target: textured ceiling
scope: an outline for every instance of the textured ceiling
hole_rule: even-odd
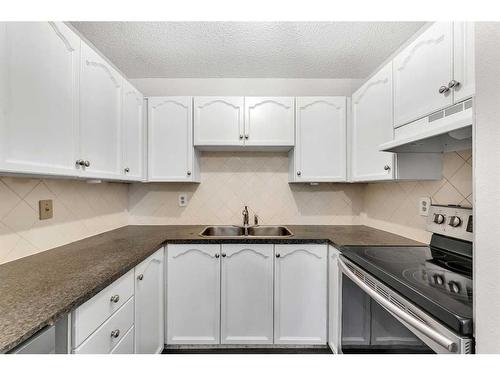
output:
[[[177,78],[365,78],[395,50],[425,23],[419,22],[73,22],[72,24],[130,78],[154,78],[158,77]]]

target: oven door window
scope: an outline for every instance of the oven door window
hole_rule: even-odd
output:
[[[343,353],[434,353],[429,347],[374,300],[370,297],[345,275],[342,275],[342,333],[341,344]]]

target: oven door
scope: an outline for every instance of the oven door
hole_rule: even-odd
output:
[[[339,265],[342,275],[341,349],[343,353],[470,353],[472,348],[472,339],[459,336],[423,311],[344,257],[339,257]]]

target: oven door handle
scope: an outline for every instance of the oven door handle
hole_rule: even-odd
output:
[[[340,258],[338,262],[343,273],[347,276],[367,294],[378,303],[390,312],[398,317],[412,327],[435,342],[450,352],[456,352],[456,343],[427,325],[423,323],[406,312],[394,305],[368,286],[363,283],[346,265]]]

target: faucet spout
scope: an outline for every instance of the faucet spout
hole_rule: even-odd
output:
[[[248,227],[249,225],[249,217],[248,206],[244,206],[244,208],[242,212],[243,218],[243,225],[244,227]]]

